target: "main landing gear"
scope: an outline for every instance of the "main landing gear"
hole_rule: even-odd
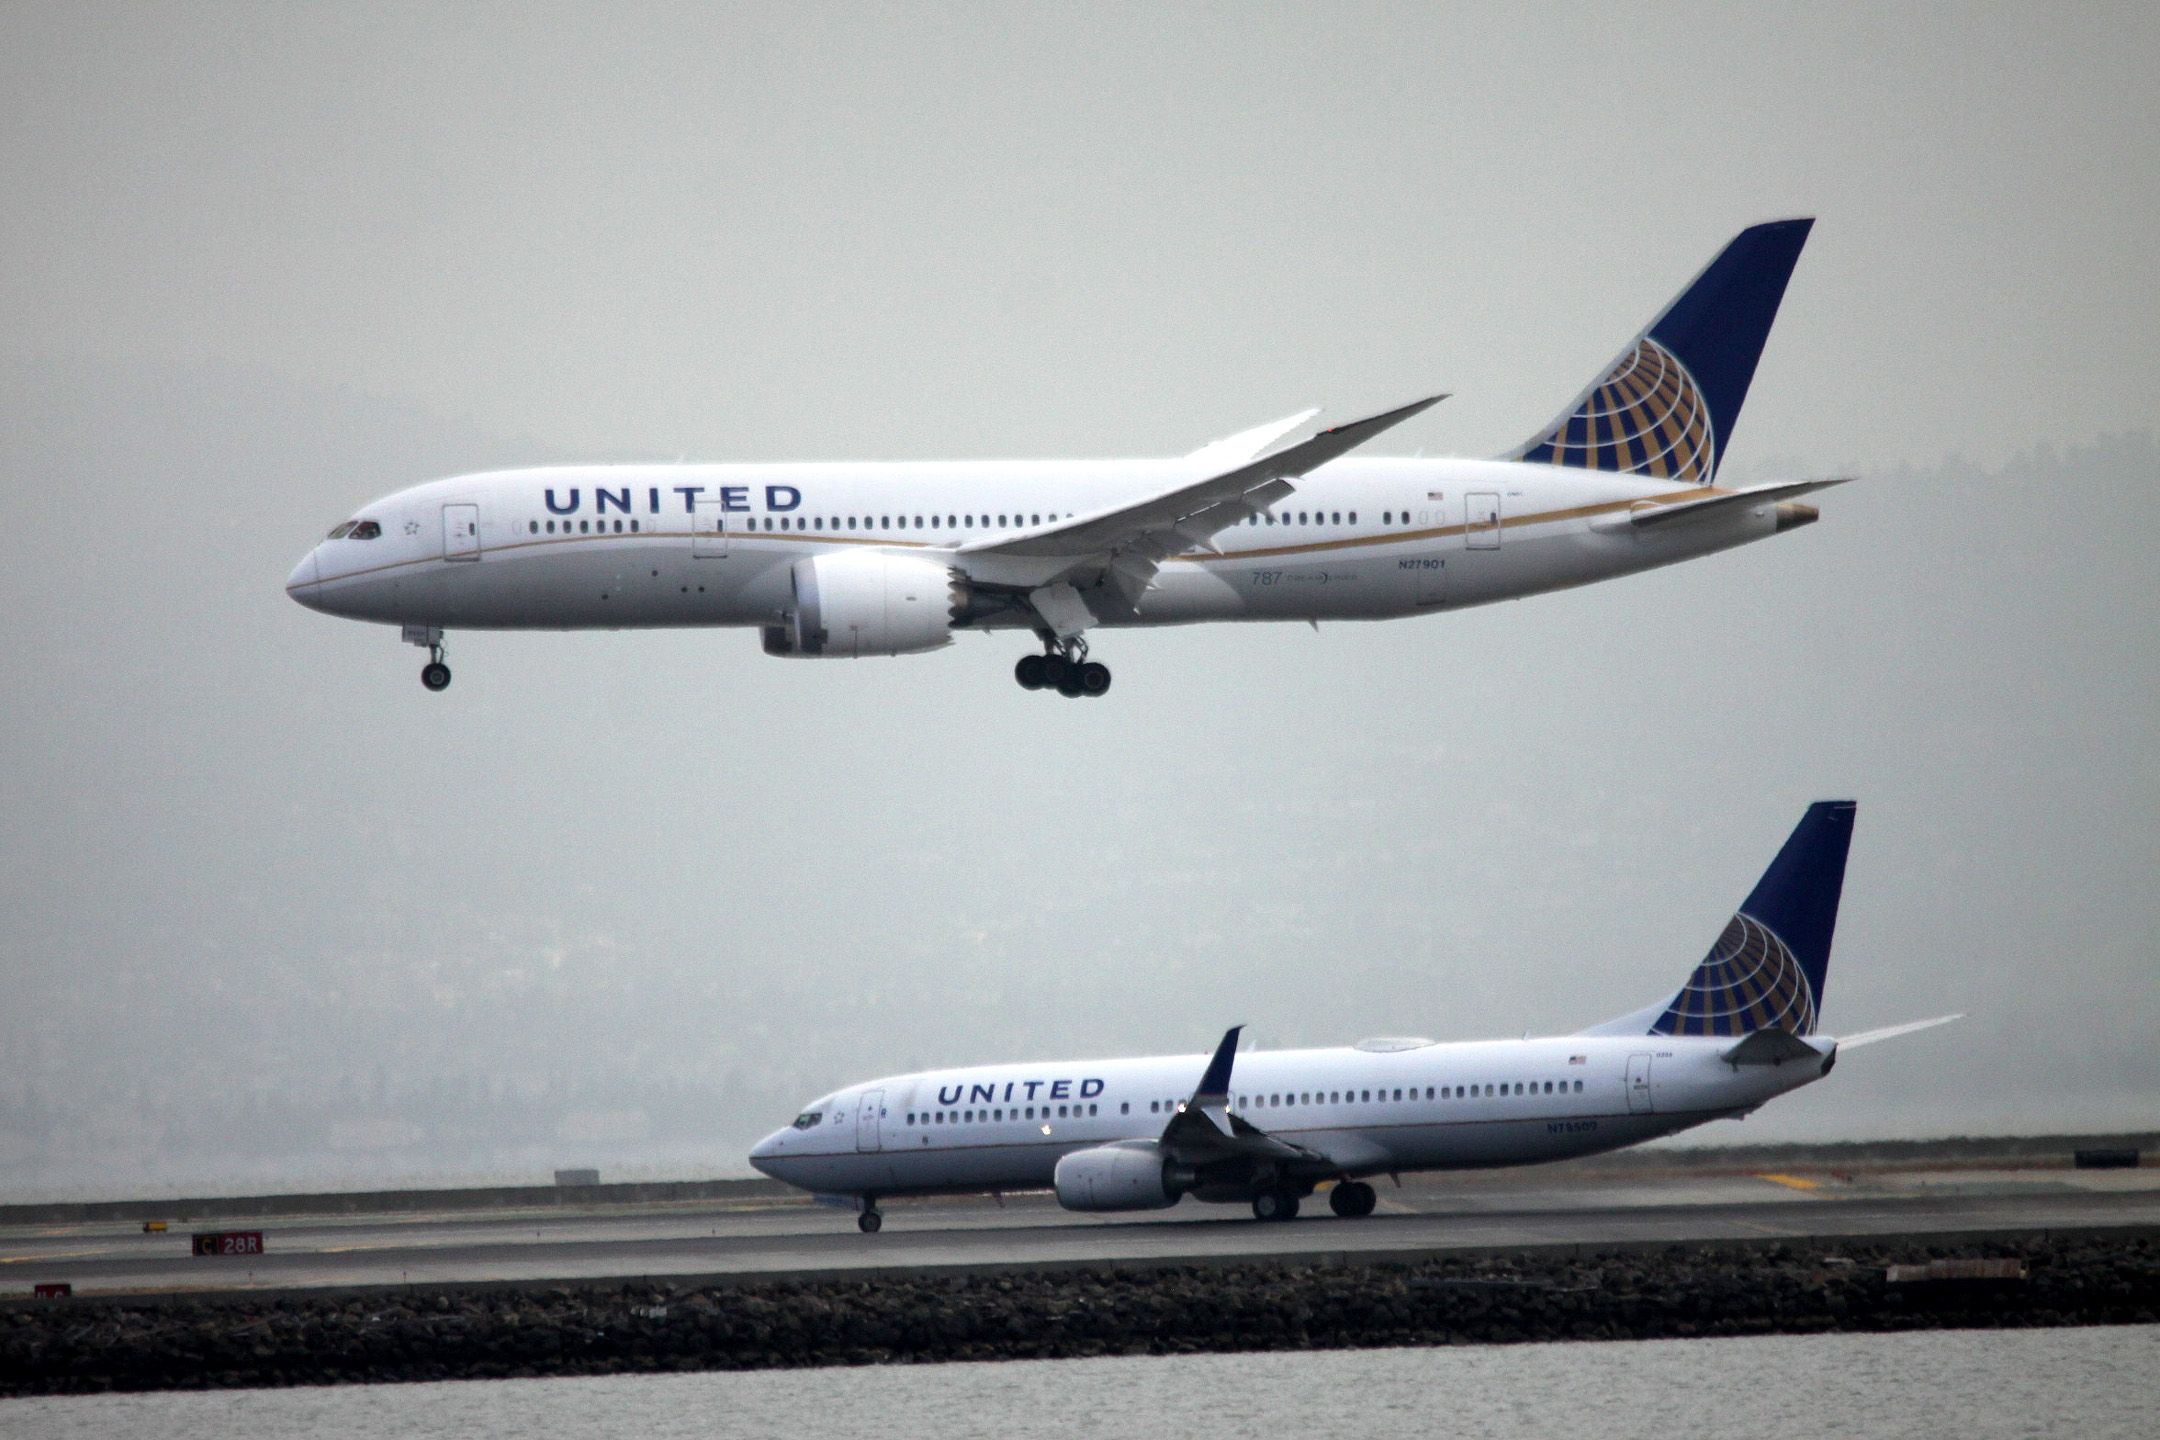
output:
[[[1015,666],[1015,680],[1026,690],[1053,689],[1068,698],[1099,697],[1107,692],[1111,684],[1111,673],[1107,665],[1086,659],[1087,645],[1082,637],[1063,641],[1045,639],[1046,654],[1024,656]]]
[[[1329,1193],[1329,1205],[1336,1217],[1359,1218],[1372,1214],[1377,1204],[1376,1190],[1365,1182],[1344,1180],[1334,1184]],[[1254,1218],[1265,1221],[1287,1221],[1297,1217],[1300,1207],[1300,1196],[1292,1189],[1264,1190],[1254,1196],[1251,1203]]]
[[[421,679],[424,687],[431,692],[441,692],[451,684],[452,673],[444,661],[443,631],[438,627],[405,626],[401,637],[409,643],[426,648],[430,656],[429,662],[422,668]]]
[[[1329,1194],[1330,1206],[1336,1216],[1346,1218],[1360,1218],[1372,1214],[1377,1204],[1377,1193],[1369,1183],[1345,1180],[1334,1186]]]

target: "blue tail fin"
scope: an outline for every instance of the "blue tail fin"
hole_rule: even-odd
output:
[[[1813,220],[1804,218],[1757,225],[1741,232],[1573,404],[1512,456],[1526,461],[1634,473],[1696,484],[1711,482],[1730,440],[1776,312]]]
[[[1689,981],[1673,998],[1649,1033],[1688,1036],[1742,1036],[1758,1030],[1781,1029],[1799,1035],[1812,1034],[1819,1014],[1856,809],[1855,801],[1824,801],[1813,804]]]

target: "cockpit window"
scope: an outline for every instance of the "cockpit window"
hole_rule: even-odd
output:
[[[367,540],[381,536],[381,528],[378,522],[371,520],[361,520],[354,523],[348,537],[358,540]]]
[[[349,535],[358,522],[354,521],[348,521],[339,525],[329,532],[326,538],[332,540],[343,538]]]
[[[805,1130],[816,1127],[822,1120],[822,1111],[812,1110],[798,1115],[793,1123],[793,1128]]]

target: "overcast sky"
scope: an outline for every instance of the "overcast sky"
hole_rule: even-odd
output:
[[[1835,1138],[2151,1125],[2160,1003],[2160,591],[2150,564],[2160,366],[2160,22],[2148,6],[1610,10],[1583,7],[139,6],[0,5],[0,586],[14,640],[0,707],[1,903],[0,1194],[538,1172],[598,1155],[620,1172],[740,1173],[747,1142],[836,1084],[914,1065],[1203,1047],[1235,1021],[1271,1046],[1413,1030],[1453,1039],[1578,1027],[1671,992],[1812,798],[1855,795],[1861,818],[1824,1019],[1846,1031],[1961,1008],[1965,1024],[1849,1057],[1832,1081],[1699,1139]],[[1546,420],[1743,224],[1818,215],[1724,471],[1742,481],[1857,470],[1814,528],[1684,567],[1524,603],[1382,626],[1227,627],[1101,636],[1118,688],[1099,704],[1051,703],[1011,685],[1017,637],[970,638],[935,656],[824,665],[767,660],[750,632],[450,637],[457,685],[430,697],[394,633],[301,611],[280,584],[319,533],[376,495],[436,475],[518,461],[1168,454],[1313,403],[1338,418],[1440,388],[1454,396],[1375,448],[1491,454]],[[553,1135],[508,1153],[371,1114],[426,1086],[523,1088],[563,1111]],[[229,1106],[311,1095],[338,1127],[265,1160],[202,1133],[138,1133],[157,1103]],[[654,1089],[709,1099],[694,1125],[660,1115]],[[65,1146],[18,1118],[73,1103]]]

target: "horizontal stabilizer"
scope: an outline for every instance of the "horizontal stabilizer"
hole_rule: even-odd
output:
[[[1820,1059],[1824,1053],[1789,1031],[1778,1029],[1753,1031],[1720,1057],[1735,1067],[1743,1065],[1777,1065],[1791,1060]]]
[[[1866,1045],[1939,1026],[1963,1018],[1961,1012],[1942,1016],[1885,1027],[1850,1036],[1840,1037],[1837,1042],[1840,1050]]]
[[[1672,504],[1644,503],[1630,510],[1625,517],[1628,524],[1638,529],[1721,515],[1789,499],[1821,489],[1849,482],[1854,477],[1836,477],[1815,480],[1769,484]]]

